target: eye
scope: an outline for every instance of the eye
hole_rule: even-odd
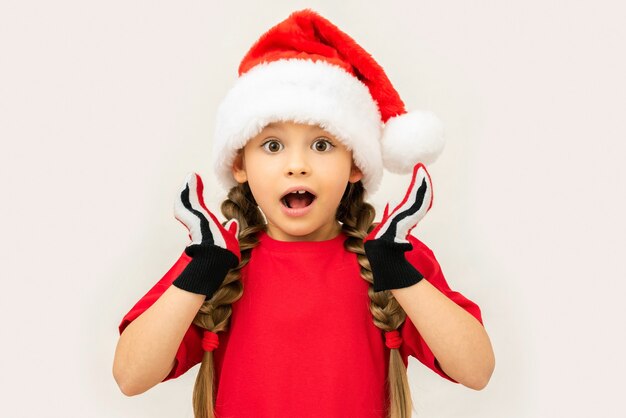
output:
[[[267,152],[271,153],[275,153],[281,150],[282,150],[283,146],[279,141],[275,139],[271,139],[262,144],[262,146]]]
[[[328,139],[324,138],[319,138],[317,139],[316,139],[312,146],[312,147],[315,151],[322,152],[326,152],[334,148],[334,145]]]

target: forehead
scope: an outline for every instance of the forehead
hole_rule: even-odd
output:
[[[277,122],[273,122],[266,125],[262,130],[273,130],[284,131],[295,130],[307,132],[322,132],[328,135],[332,136],[332,134],[324,129],[320,126],[315,124],[310,124],[302,123],[287,121],[281,121]]]

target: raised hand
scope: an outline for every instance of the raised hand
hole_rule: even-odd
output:
[[[174,209],[175,216],[190,232],[191,245],[216,245],[233,252],[240,260],[240,254],[237,236],[238,232],[238,223],[236,219],[232,219],[223,227],[215,216],[207,208],[204,202],[203,195],[203,183],[201,177],[195,173],[191,173],[187,175],[175,204]]]
[[[419,282],[424,276],[406,260],[404,253],[413,249],[407,238],[411,231],[426,214],[432,205],[432,185],[430,177],[425,167],[421,162],[414,166],[411,182],[403,199],[389,214],[387,205],[381,222],[364,240],[365,251],[370,263],[374,279],[374,291],[380,291],[407,287]]]
[[[215,216],[206,207],[203,197],[203,183],[201,177],[195,173],[190,173],[186,178],[174,206],[175,217],[188,229],[191,242],[185,251],[192,259],[183,271],[173,282],[177,287],[195,293],[204,294],[208,300],[220,286],[229,270],[237,266],[241,257],[237,236],[239,224],[234,218],[223,227]]]

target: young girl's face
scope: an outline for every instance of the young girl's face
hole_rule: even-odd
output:
[[[358,182],[362,177],[362,172],[352,162],[352,153],[332,135],[318,126],[288,122],[277,122],[267,126],[256,136],[250,140],[236,158],[233,167],[233,177],[240,183],[248,182],[254,197],[267,219],[267,234],[275,239],[285,241],[320,241],[334,238],[342,228],[335,218],[335,214],[348,182]]]

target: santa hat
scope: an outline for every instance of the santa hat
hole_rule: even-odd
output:
[[[295,12],[261,36],[244,57],[239,66],[239,77],[220,105],[217,112],[213,156],[214,168],[221,184],[227,188],[237,185],[230,172],[237,151],[269,123],[281,121],[289,121],[319,125],[352,150],[355,164],[362,171],[364,188],[370,193],[375,192],[380,183],[384,168],[394,173],[409,173],[418,161],[426,165],[433,163],[444,148],[443,129],[439,120],[432,112],[420,111],[407,112],[403,103],[381,66],[357,43],[333,24],[313,11],[307,9]]]

